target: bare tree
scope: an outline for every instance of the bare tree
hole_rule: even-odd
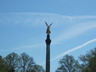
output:
[[[13,52],[13,53],[8,54],[4,59],[7,65],[11,67],[12,71],[13,71],[17,70],[19,62],[19,55],[18,54]]]
[[[67,56],[65,56],[59,61],[60,65],[59,69],[58,67],[56,71],[57,72],[79,72],[79,67],[78,69],[79,65],[78,61],[73,58],[73,56],[65,55]]]
[[[22,68],[20,68],[22,72],[31,72],[31,70],[35,64],[32,57],[31,57],[25,53],[22,53],[20,57],[20,67]]]

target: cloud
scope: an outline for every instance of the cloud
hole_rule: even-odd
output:
[[[51,58],[51,62],[59,58],[64,56],[65,55],[75,51],[84,47],[94,42],[96,42],[96,39],[91,39],[93,40],[90,40],[81,45],[78,46],[69,50],[64,52],[64,53],[59,54],[59,55],[52,59]]]
[[[7,24],[5,23],[9,24],[13,23],[11,24],[32,24],[33,26],[36,25],[34,26],[40,25],[44,25],[40,23],[44,23],[44,21],[48,21],[49,23],[52,22],[58,23],[60,21],[58,20],[62,21],[59,19],[69,19],[72,17],[68,16],[64,16],[63,18],[63,15],[52,13],[40,13],[26,12],[11,12],[7,13],[0,13],[0,23],[3,24]]]
[[[26,49],[38,48],[42,47],[43,43],[39,43],[39,44],[28,45],[24,45],[19,47],[8,49],[1,49],[0,52],[6,52],[13,51],[11,52],[15,51],[24,50],[26,51]]]
[[[96,21],[91,21],[93,22],[89,22],[81,23],[77,24],[72,27],[69,28],[71,29],[68,28],[65,33],[64,29],[63,31],[61,31],[61,34],[60,34],[53,39],[53,45],[58,44],[67,39],[69,39],[84,33],[92,29],[96,28]]]
[[[39,26],[44,24],[44,21],[48,21],[49,23],[53,22],[54,24],[54,26],[58,26],[60,24],[64,24],[67,20],[67,22],[71,22],[72,20],[81,19],[89,19],[96,18],[96,16],[65,16],[60,14],[52,13],[41,13],[27,12],[9,12],[7,13],[0,13],[0,24],[30,24],[34,26]]]
[[[66,29],[63,28],[63,30],[59,31],[58,35],[54,35],[57,37],[54,37],[52,43],[54,44],[52,45],[58,44],[67,39],[69,39],[73,37],[77,36],[84,33],[85,32],[90,30],[94,28],[96,28],[96,21],[96,16],[65,16],[60,14],[52,13],[41,13],[25,12],[10,12],[8,13],[0,13],[0,24],[26,24],[26,25],[30,24],[34,27],[35,25],[36,27],[39,26],[39,27],[43,25],[45,20],[49,22],[49,23],[53,22],[55,24],[53,25],[57,27],[53,28],[56,29],[59,27],[57,26],[62,26],[66,27],[65,22],[65,21],[68,22],[72,22],[71,24],[67,23],[67,25],[69,25],[68,27],[70,28]],[[95,21],[88,20],[90,21],[86,22],[87,21],[80,23],[82,22],[74,23],[76,24],[72,23],[78,19],[94,19],[95,19]],[[19,47],[18,49],[25,47],[24,48],[35,46],[34,45],[30,46],[30,45],[26,47],[26,46]],[[37,43],[36,45],[38,46]],[[15,50],[17,49],[16,47]]]

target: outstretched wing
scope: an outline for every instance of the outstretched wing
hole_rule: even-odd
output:
[[[46,26],[48,26],[47,22],[45,22]]]
[[[54,23],[52,23],[48,26],[50,26]]]

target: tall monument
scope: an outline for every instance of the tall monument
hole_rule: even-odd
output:
[[[47,27],[46,34],[47,34],[46,43],[46,72],[50,72],[50,46],[51,42],[50,37],[50,32],[51,34],[50,28],[52,24],[48,25],[46,21],[45,23]]]

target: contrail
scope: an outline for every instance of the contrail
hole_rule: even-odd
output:
[[[82,48],[88,45],[89,44],[94,43],[92,42],[96,42],[96,39],[91,39],[93,40],[90,40],[81,45],[78,46],[69,50],[64,52],[64,53],[59,54],[59,55],[52,59],[51,60],[52,63],[54,61],[61,57],[63,57],[63,56],[68,54],[72,52]],[[43,62],[39,65],[44,65],[46,63],[44,62]]]
[[[93,40],[90,40],[81,45],[78,46],[69,50],[64,52],[65,53],[60,54],[54,58],[52,60],[51,58],[51,62],[65,55],[77,50],[83,48],[83,47],[88,45],[89,44],[94,43],[92,42],[96,42],[96,39],[91,39]]]

